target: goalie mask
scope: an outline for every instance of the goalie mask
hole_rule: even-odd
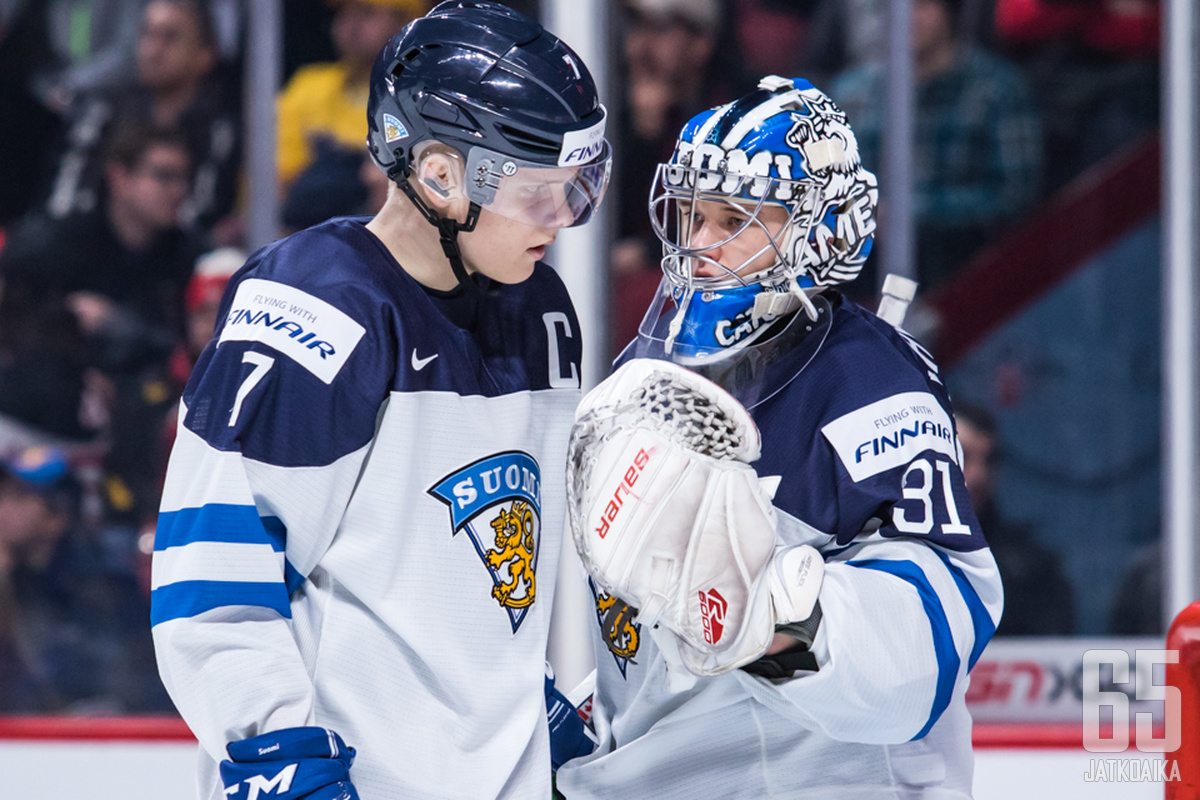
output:
[[[804,80],[769,76],[761,81],[757,90],[739,100],[697,115],[684,126],[669,164],[659,164],[650,200],[651,222],[663,246],[663,284],[639,331],[639,339],[656,341],[667,358],[692,366],[711,364],[766,341],[789,324],[791,312],[802,306],[812,321],[819,319],[812,297],[829,286],[854,280],[872,249],[877,195],[875,176],[862,166],[857,143],[844,114],[831,99]]]

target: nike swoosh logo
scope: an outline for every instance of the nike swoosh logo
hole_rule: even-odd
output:
[[[417,354],[417,350],[414,348],[412,352],[411,361],[412,366],[415,371],[420,371],[426,367],[431,362],[438,357],[439,353],[434,353],[434,354],[424,358],[419,358]]]

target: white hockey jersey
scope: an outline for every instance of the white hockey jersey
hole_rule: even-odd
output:
[[[687,691],[669,691],[665,662],[648,633],[620,600],[597,592],[595,617],[597,681],[592,714],[601,745],[594,755],[561,767],[556,785],[569,800],[644,797],[660,800],[756,800],[767,797],[812,800],[962,800],[970,797],[972,776],[971,721],[964,701],[969,671],[994,632],[1003,605],[999,575],[973,513],[963,479],[949,398],[930,355],[909,337],[835,293],[829,303],[819,299],[820,318],[794,349],[768,365],[748,406],[762,433],[763,455],[754,466],[759,475],[782,478],[774,499],[782,544],[812,544],[828,562],[820,597],[823,618],[812,649],[819,669],[774,682],[739,670],[714,678],[701,678]]]
[[[359,219],[341,219],[298,233],[259,252],[229,285],[215,340],[203,354],[187,387],[161,505],[153,565],[152,621],[161,674],[174,702],[201,743],[201,798],[226,798],[215,768],[228,742],[285,727],[317,725],[336,730],[358,752],[350,776],[364,800],[465,797],[517,799],[549,796],[550,765],[543,683],[546,642],[564,521],[564,452],[579,392],[580,346],[576,318],[562,282],[543,264],[521,285],[492,285],[472,327],[453,325],[434,297],[405,273]]]

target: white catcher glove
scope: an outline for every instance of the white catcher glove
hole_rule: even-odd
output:
[[[685,667],[696,675],[719,675],[759,658],[771,643],[776,625],[808,619],[816,603],[824,565],[817,551],[807,546],[777,550],[775,511],[770,501],[779,479],[760,479],[749,464],[761,455],[759,432],[748,412],[718,385],[672,362],[634,358],[585,396],[578,409],[569,451],[568,506],[573,534],[582,562],[599,586],[638,609],[638,622],[670,630],[676,641],[659,642],[669,659],[676,648]]]

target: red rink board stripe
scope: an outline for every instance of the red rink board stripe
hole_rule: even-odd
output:
[[[973,744],[976,749],[1083,749],[1082,724],[1043,724],[976,724],[973,729]]]
[[[171,716],[117,717],[0,717],[0,740],[133,741],[194,742],[195,738],[181,718]]]
[[[181,718],[168,716],[138,717],[0,717],[0,740],[120,741],[194,742],[195,738]],[[1083,749],[1081,724],[976,724],[973,731],[973,743],[976,748],[1003,749]]]

